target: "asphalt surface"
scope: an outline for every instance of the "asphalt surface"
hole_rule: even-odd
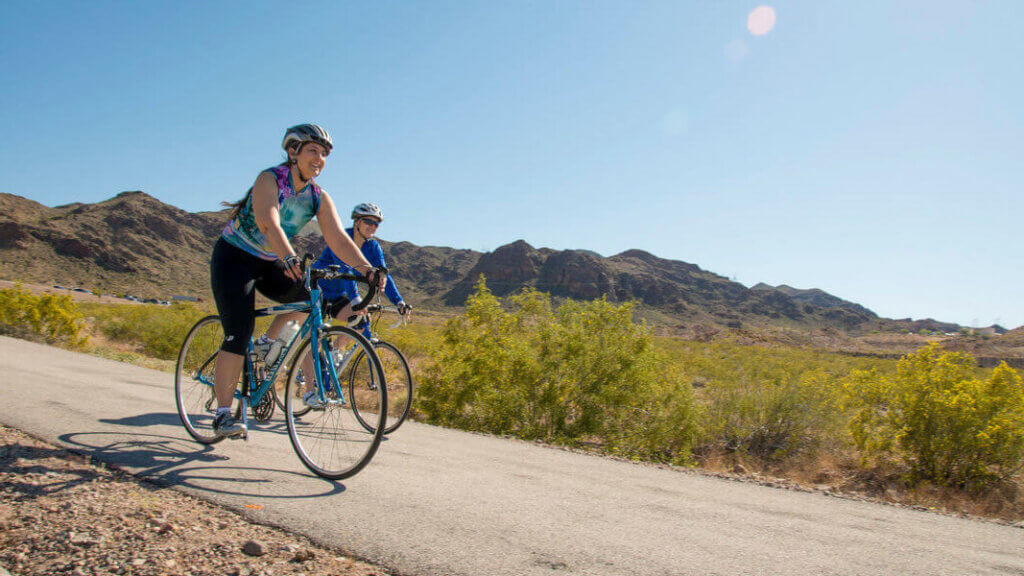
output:
[[[739,575],[1024,574],[1024,529],[912,510],[729,481],[408,422],[383,443],[375,459],[359,475],[336,484],[309,474],[293,453],[281,417],[251,432],[248,442],[226,442],[207,448],[190,441],[175,412],[172,375],[0,336],[0,422],[238,510],[259,521],[282,526],[406,575],[550,575],[554,574],[633,575]]]

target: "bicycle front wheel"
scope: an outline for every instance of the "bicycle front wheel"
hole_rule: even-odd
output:
[[[175,372],[175,394],[178,413],[182,423],[189,434],[197,441],[204,444],[213,444],[224,439],[214,434],[212,426],[217,406],[213,388],[215,367],[218,353],[224,337],[222,326],[218,316],[212,315],[199,320],[188,333],[180,350]]]
[[[286,423],[292,444],[301,461],[313,472],[322,477],[334,480],[347,478],[359,472],[373,457],[379,446],[387,414],[386,388],[379,385],[373,394],[350,397],[328,367],[331,360],[331,344],[339,335],[351,339],[358,353],[366,353],[369,358],[369,372],[376,381],[383,382],[384,376],[378,358],[371,345],[363,336],[343,325],[323,329],[316,350],[312,347],[312,340],[308,338],[300,344],[288,374],[284,398]],[[366,429],[355,415],[357,403],[359,413],[373,422],[376,428]],[[314,392],[314,403],[319,405],[310,410],[303,398],[310,391]],[[319,379],[314,377],[313,354],[318,358],[321,375]],[[305,382],[298,377],[303,374]]]
[[[392,344],[382,341],[375,341],[373,345],[383,372],[387,391],[386,395],[388,404],[387,421],[383,434],[391,434],[399,428],[409,414],[413,393],[413,381],[410,369],[404,355]],[[355,356],[343,374],[338,374],[342,381],[347,383],[350,397],[356,398],[367,394],[372,395],[375,384],[368,356],[361,351]],[[373,430],[375,414],[371,412],[365,419],[360,411],[361,403],[354,403],[353,408],[354,415],[367,430]]]

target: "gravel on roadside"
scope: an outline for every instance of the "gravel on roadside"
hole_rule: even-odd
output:
[[[137,575],[142,576],[199,575],[236,576],[304,575],[387,576],[385,569],[345,557],[342,553],[314,545],[305,538],[275,528],[254,524],[237,514],[175,490],[142,482],[131,475],[88,462],[86,458],[53,446],[11,428],[0,426],[0,575],[5,568],[15,575]]]

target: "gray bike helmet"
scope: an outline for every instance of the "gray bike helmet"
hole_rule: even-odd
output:
[[[287,130],[282,143],[282,148],[287,151],[290,147],[296,143],[303,144],[309,142],[314,142],[320,144],[325,147],[328,153],[332,150],[333,144],[331,137],[322,127],[314,124],[302,124],[291,127]]]
[[[373,217],[380,221],[384,219],[382,211],[377,205],[370,203],[361,203],[354,207],[352,212],[351,217],[354,220],[364,217]]]

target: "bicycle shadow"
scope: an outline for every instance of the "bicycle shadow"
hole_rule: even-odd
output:
[[[347,489],[343,483],[325,480],[311,475],[284,469],[236,465],[224,465],[231,457],[216,453],[212,446],[203,446],[184,439],[166,435],[110,432],[79,432],[60,435],[59,439],[73,451],[125,470],[147,481],[169,487],[185,487],[196,491],[216,494],[273,499],[318,498],[342,493]],[[324,485],[322,490],[310,494],[309,488],[320,483]]]
[[[120,426],[140,427],[161,426],[172,426],[177,427],[181,426],[181,421],[177,412],[157,412],[155,413],[142,414],[120,418],[101,418],[98,422]],[[254,431],[286,435],[287,429],[285,422],[276,418],[267,423],[259,423],[249,416],[249,428]]]
[[[11,475],[2,483],[4,490],[23,499],[32,499],[53,494],[95,481],[100,475],[92,469],[83,469],[79,467],[62,465],[67,452],[59,448],[53,448],[15,442],[4,446],[0,458],[0,473]]]

